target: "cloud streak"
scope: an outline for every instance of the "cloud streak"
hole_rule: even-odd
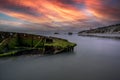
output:
[[[86,0],[86,4],[89,10],[97,17],[101,19],[112,20],[114,21],[117,20],[115,21],[120,20],[120,14],[119,16],[120,12],[120,3],[119,5],[120,1],[120,0],[103,0],[105,1],[101,0]]]
[[[108,24],[112,22],[119,22],[120,20],[120,4],[119,6],[120,1],[118,0],[97,0],[0,0],[0,13],[5,14],[14,18],[16,18],[25,21],[29,22],[30,25],[26,25],[27,23],[22,23],[24,24],[29,27],[30,26],[37,26],[37,28],[39,28],[38,23],[40,26],[41,31],[42,29],[42,28],[47,30],[47,29],[49,30],[54,29],[52,30],[61,29],[61,30],[64,29],[73,28],[74,25],[76,29],[76,26],[81,28],[81,25],[84,25],[83,28],[84,27],[96,24],[98,23],[102,25],[106,22]],[[85,21],[87,21],[87,25],[86,26],[85,24]]]

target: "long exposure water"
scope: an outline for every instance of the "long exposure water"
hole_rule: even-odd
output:
[[[60,54],[48,56],[23,56],[7,58],[1,58],[0,61],[0,80],[120,80],[120,40],[111,39],[103,38],[91,37],[87,37],[77,36],[76,34],[72,35],[64,35],[60,34],[62,35],[49,35],[52,36],[58,37],[62,38],[67,39],[72,42],[77,43],[77,45],[74,49],[74,52],[68,52]]]

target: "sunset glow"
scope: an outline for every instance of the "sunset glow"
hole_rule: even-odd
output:
[[[82,28],[82,29],[94,27],[105,25],[107,25],[120,22],[120,4],[119,6],[120,0],[0,0],[0,30],[1,30],[6,27],[2,27],[2,26],[7,24],[7,22],[10,23],[12,18],[12,22],[14,22],[14,24],[11,24],[9,25],[11,29],[15,27],[15,26],[18,27],[18,26],[24,29],[25,28],[31,29],[32,31],[32,28],[36,30],[36,29],[41,30],[69,30],[72,28],[79,30]],[[4,21],[6,22],[3,22]]]

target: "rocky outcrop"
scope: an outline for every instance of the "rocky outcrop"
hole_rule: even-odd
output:
[[[0,56],[16,56],[26,54],[38,54],[42,55],[45,54],[43,55],[48,54],[55,54],[65,51],[72,51],[73,49],[76,45],[77,44],[67,41],[69,40],[53,37],[49,37],[37,35],[30,34],[20,33],[16,33],[4,32],[0,32]]]

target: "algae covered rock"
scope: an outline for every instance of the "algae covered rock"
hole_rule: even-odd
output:
[[[0,35],[4,37],[4,39],[3,37],[0,41],[0,54],[1,58],[3,56],[14,56],[26,54],[42,54],[40,55],[47,54],[55,54],[65,51],[72,51],[73,49],[76,45],[75,43],[70,42],[67,40],[59,38],[53,37],[48,37],[37,35],[30,34],[20,33],[12,33],[12,36],[11,33],[7,32],[0,32]]]

